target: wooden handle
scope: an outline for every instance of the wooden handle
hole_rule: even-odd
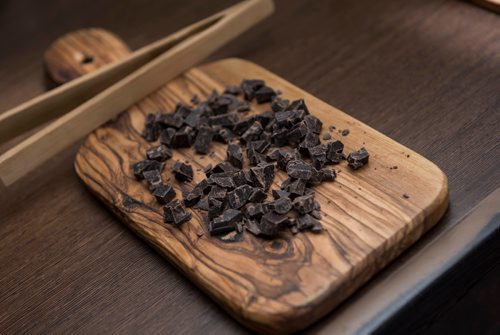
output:
[[[24,175],[92,130],[118,114],[136,101],[144,97],[206,57],[226,43],[234,38],[272,13],[274,8],[272,0],[249,0],[228,9],[208,28],[175,45],[159,56],[60,118],[42,130],[0,156],[0,177],[3,183],[7,186],[13,183]]]

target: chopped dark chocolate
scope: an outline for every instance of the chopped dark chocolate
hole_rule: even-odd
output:
[[[146,117],[145,123],[145,127],[141,135],[149,142],[152,142],[157,140],[159,136],[160,130],[160,128],[156,122],[156,118],[155,114],[148,114]]]
[[[290,199],[288,198],[282,197],[284,198],[279,198],[278,200],[274,201],[273,206],[274,211],[279,214],[285,214],[289,212],[292,208],[292,203]]]
[[[185,148],[189,147],[193,144],[195,137],[195,132],[192,128],[188,126],[184,126],[176,132],[172,140],[172,146],[175,148]]]
[[[232,176],[233,176],[233,172],[223,172],[219,173],[215,173],[211,174],[208,181],[210,184],[214,184],[227,189],[233,189],[235,186]]]
[[[350,135],[348,134],[350,133],[349,129],[344,129],[341,131],[341,135],[344,136]]]
[[[161,131],[159,139],[161,143],[169,147],[172,147],[174,136],[175,138],[176,130],[173,128],[169,127]]]
[[[301,160],[292,160],[287,164],[286,168],[286,172],[290,177],[304,180],[308,181],[307,180],[311,179],[312,175],[312,171],[313,167],[309,164]]]
[[[162,162],[172,157],[172,149],[163,144],[161,144],[161,145],[147,149],[146,154],[148,159],[152,160],[156,160]]]
[[[334,181],[336,177],[336,172],[334,171],[336,170],[323,168],[319,171],[321,180],[322,182],[327,181]]]
[[[369,154],[365,148],[364,147],[359,150],[351,153],[350,153],[347,159],[348,166],[355,170],[360,168],[368,163],[369,158]]]
[[[248,218],[253,218],[260,219],[261,216],[265,214],[265,210],[264,209],[262,203],[247,203],[242,209],[242,213]]]
[[[232,177],[235,187],[238,187],[247,184],[247,183],[244,170],[242,170],[235,172]]]
[[[219,126],[213,126],[213,129],[217,129],[214,127],[219,127],[215,132],[213,139],[216,141],[223,143],[229,143],[234,136],[231,130],[230,129]]]
[[[309,114],[309,111],[305,103],[304,99],[299,99],[294,101],[288,106],[287,110],[293,111],[298,110],[302,110],[307,114]]]
[[[340,163],[344,158],[343,150],[344,146],[342,142],[337,140],[338,141],[334,141],[328,142],[327,147],[327,151],[326,155],[328,162],[336,164]]]
[[[230,163],[226,161],[224,161],[217,164],[211,169],[210,174],[226,172],[234,172],[238,170]]]
[[[294,209],[298,212],[302,214],[306,214],[311,212],[314,208],[314,194],[307,194],[309,195],[300,196],[294,199],[293,204]]]
[[[273,198],[276,200],[283,198],[288,198],[290,197],[290,193],[286,191],[278,189],[273,189],[272,192]]]
[[[278,168],[283,171],[286,171],[287,164],[291,161],[300,159],[300,153],[295,149],[291,151],[280,151],[280,157],[278,158],[277,165]]]
[[[271,211],[263,215],[260,221],[259,225],[259,229],[262,234],[263,235],[271,237],[275,236],[281,229],[285,227],[288,220],[288,217],[285,215],[276,213]]]
[[[199,201],[198,202],[193,208],[204,211],[208,211],[209,209],[208,198],[204,198]]]
[[[304,194],[306,187],[306,181],[305,181],[301,179],[297,179],[291,178],[289,184],[284,190],[288,192],[292,194],[290,195],[296,196],[300,196]]]
[[[251,166],[256,166],[261,163],[266,162],[267,162],[266,157],[265,155],[258,152],[254,149],[252,148],[247,150],[247,157]]]
[[[252,187],[248,185],[243,185],[236,188],[232,191],[227,194],[228,196],[228,203],[230,207],[234,209],[238,209],[244,206],[247,202],[249,198],[253,191]]]
[[[251,141],[258,140],[263,131],[263,127],[259,121],[255,121],[239,138],[242,143],[245,143]]]
[[[192,218],[192,212],[186,212],[179,200],[174,200],[166,205],[164,208],[164,219],[165,223],[169,223],[179,227],[179,226],[188,221]]]
[[[147,182],[149,190],[153,191],[162,184],[162,180],[161,176],[160,171],[156,170],[149,170],[142,173]]]
[[[227,157],[227,161],[231,163],[234,167],[241,169],[243,166],[243,160],[244,160],[242,151],[239,145],[235,144],[229,144],[227,147],[227,152],[226,150]]]
[[[183,199],[184,205],[187,207],[191,207],[197,204],[200,200],[202,196],[202,193],[196,192],[190,192],[185,194],[184,193]]]
[[[213,132],[211,127],[209,125],[205,124],[201,124],[198,128],[198,133],[195,140],[194,145],[195,151],[200,154],[206,154],[209,152],[210,144],[212,140],[213,136]]]
[[[313,132],[313,133],[318,134],[321,132],[322,128],[322,122],[316,117],[312,115],[307,115],[304,117],[304,121],[306,124],[308,129]]]
[[[145,160],[140,161],[132,165],[132,170],[135,177],[139,180],[145,179],[143,174],[145,171],[156,170],[160,172],[163,170],[164,165],[165,164],[158,161],[145,159]]]
[[[227,195],[227,190],[221,186],[215,185],[213,186],[212,186],[210,191],[208,194],[209,199],[215,199],[223,201],[226,199]]]
[[[252,101],[255,96],[255,92],[266,84],[263,80],[243,80],[240,86],[244,94],[244,98],[248,101]]]
[[[267,86],[263,86],[256,91],[255,92],[255,97],[257,101],[258,104],[266,103],[267,102],[271,102],[276,96],[276,92],[271,88]]]
[[[305,215],[300,216],[296,219],[297,227],[300,230],[310,230],[313,232],[319,232],[323,230],[323,228],[320,222],[310,215],[309,214],[305,214]]]
[[[267,153],[266,156],[267,160],[270,161],[276,161],[282,156],[281,151],[281,149],[277,148],[270,148]]]
[[[267,194],[265,191],[258,187],[257,187],[253,189],[248,199],[249,202],[257,203],[261,203],[262,202],[267,198]]]
[[[236,85],[227,85],[224,90],[224,93],[229,94],[235,95],[236,96],[242,93],[242,91],[240,87]]]
[[[236,229],[236,225],[242,218],[241,211],[233,209],[226,209],[222,214],[209,223],[209,231],[211,235],[217,235],[227,233]]]
[[[274,99],[271,105],[271,108],[273,112],[280,112],[286,110],[289,104],[289,100],[281,99],[282,98],[277,98],[275,99]]]
[[[160,185],[154,189],[153,194],[153,195],[160,204],[165,205],[175,198],[176,194],[176,193],[172,186],[167,184],[162,184]]]
[[[178,161],[173,165],[172,170],[177,180],[182,182],[185,181],[191,181],[193,178],[193,170],[191,165],[183,163]]]
[[[209,219],[213,219],[221,214],[222,214],[225,205],[223,201],[213,198],[212,199],[209,195],[208,200],[208,215]]]
[[[232,128],[236,125],[238,121],[238,117],[236,113],[232,112],[228,112],[230,113],[221,114],[213,116],[210,116],[209,119],[210,125],[219,125],[225,127]]]
[[[253,149],[259,153],[263,153],[269,148],[270,144],[268,141],[262,140],[257,140],[255,141],[247,142],[247,149]]]
[[[324,133],[322,136],[323,140],[330,140],[332,138],[330,133]]]
[[[250,176],[252,181],[254,185],[263,189],[267,191],[271,185],[273,181],[275,176],[274,165],[271,163],[263,162],[254,167],[250,168]]]

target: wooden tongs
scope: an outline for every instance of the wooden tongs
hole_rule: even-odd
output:
[[[131,105],[154,91],[167,82],[199,62],[218,49],[272,13],[274,9],[273,0],[247,0],[222,11],[138,50],[122,60],[115,62],[69,82],[1,114],[0,115],[0,144],[26,131],[53,119],[58,118],[41,130],[29,137],[0,156],[0,179],[3,184],[8,186],[100,125],[116,116]],[[67,112],[73,106],[77,107]]]

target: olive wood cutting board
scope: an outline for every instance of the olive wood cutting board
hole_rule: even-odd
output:
[[[232,57],[193,68],[127,110],[117,118],[89,134],[78,151],[75,161],[76,172],[88,188],[116,214],[122,222],[152,246],[237,319],[249,327],[262,332],[291,332],[304,328],[330,311],[414,242],[440,219],[447,207],[448,197],[447,178],[437,166],[420,155],[254,63]],[[194,94],[204,99],[214,88],[221,92],[226,84],[238,84],[244,79],[264,79],[270,86],[283,92],[283,97],[291,100],[304,98],[312,114],[323,120],[323,133],[333,124],[332,139],[341,139],[347,153],[364,146],[370,153],[370,163],[355,172],[344,163],[333,166],[339,173],[335,182],[325,182],[315,188],[317,200],[321,203],[324,231],[318,234],[307,232],[294,235],[286,231],[274,239],[258,238],[247,232],[221,238],[209,236],[200,211],[193,210],[193,219],[179,228],[163,223],[161,206],[155,201],[144,182],[137,181],[131,172],[130,165],[145,158],[145,150],[152,145],[140,136],[146,115],[160,110],[171,111],[178,102],[189,103]],[[45,55],[45,63],[51,75],[64,82],[125,56],[130,52],[127,46],[113,34],[99,29],[89,29],[67,35],[55,42]],[[194,153],[194,149],[175,150],[173,158],[168,160],[162,176],[175,186],[178,197],[205,177],[202,169],[210,163],[215,164],[225,159],[226,145],[213,142],[211,148],[212,154],[203,156]],[[170,169],[177,160],[188,161],[195,169],[194,183],[181,185],[171,177]],[[252,103],[252,111],[241,117],[270,109],[269,104],[259,105]],[[285,177],[284,172],[279,171],[272,188],[276,188]],[[341,129],[349,129],[349,136],[340,136]]]

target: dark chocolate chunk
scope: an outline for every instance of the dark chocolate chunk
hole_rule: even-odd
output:
[[[224,92],[226,94],[231,94],[236,96],[242,93],[242,91],[240,87],[236,85],[229,85],[225,87]]]
[[[280,151],[280,157],[278,158],[277,165],[278,168],[283,171],[286,171],[287,164],[291,161],[300,159],[300,155],[298,151],[295,149],[291,151]]]
[[[271,108],[273,112],[280,112],[286,110],[289,104],[289,100],[285,100],[280,98],[275,98],[277,99],[274,99],[271,105]]]
[[[161,144],[163,144],[169,147],[172,147],[174,136],[175,138],[176,131],[174,128],[170,128],[170,127],[161,131],[159,139]]]
[[[331,138],[331,134],[329,133],[324,133],[322,136],[323,140],[330,140]]]
[[[295,179],[291,178],[289,184],[284,190],[290,193],[294,196],[300,196],[304,194],[306,187],[306,181],[305,181],[301,179]]]
[[[242,218],[241,211],[229,208],[225,210],[222,214],[209,223],[209,231],[211,235],[217,235],[227,233],[232,231],[236,229],[236,225]]]
[[[160,145],[155,147],[148,148],[146,152],[148,159],[152,160],[156,160],[162,162],[172,157],[172,149],[163,144]]]
[[[175,148],[185,148],[189,147],[193,144],[195,136],[195,132],[192,128],[188,126],[184,126],[176,132],[173,138],[172,142],[172,146]]]
[[[249,198],[253,191],[252,187],[248,185],[243,185],[236,188],[232,191],[227,194],[228,198],[228,203],[230,207],[234,209],[238,209],[244,206],[247,202]]]
[[[310,131],[308,131],[303,141],[300,143],[299,148],[300,153],[307,156],[309,155],[309,148],[316,146],[320,143],[319,136],[319,135]]]
[[[155,188],[154,192],[153,190],[153,195],[160,204],[164,205],[168,203],[175,198],[176,194],[175,190],[173,189],[171,185],[166,184],[162,184]]]
[[[228,189],[233,189],[235,186],[232,176],[233,176],[233,172],[222,172],[220,173],[212,173],[209,178],[208,182],[211,184],[215,184],[221,187]]]
[[[222,201],[218,199],[212,198],[209,195],[208,202],[208,215],[209,219],[212,219],[219,216],[223,212],[224,208],[224,201]]]
[[[307,115],[304,117],[304,121],[306,124],[308,129],[313,132],[313,133],[318,134],[321,132],[322,128],[322,122],[316,117],[312,115]]]
[[[304,99],[299,99],[294,101],[288,106],[287,110],[294,111],[298,110],[302,110],[307,114],[309,114],[309,111],[305,103]]]
[[[208,194],[209,199],[216,199],[222,201],[223,201],[226,199],[227,195],[227,190],[221,186],[215,185],[213,186],[212,186],[210,191]]]
[[[344,158],[343,150],[344,146],[342,142],[337,140],[338,141],[334,141],[328,142],[327,147],[327,151],[326,155],[328,162],[336,164],[343,160]]]
[[[242,212],[247,218],[254,218],[259,219],[266,213],[261,203],[248,203],[243,207]]]
[[[263,235],[271,237],[275,236],[280,230],[286,226],[288,219],[286,215],[276,213],[271,211],[263,215],[260,221],[259,225],[259,229],[262,234]]]
[[[242,143],[245,143],[251,141],[258,140],[263,131],[263,127],[259,121],[255,121],[239,138]]]
[[[240,86],[244,94],[244,98],[248,101],[252,101],[255,96],[255,92],[266,84],[263,80],[243,80]]]
[[[153,191],[162,184],[162,180],[161,176],[160,171],[156,170],[151,170],[143,172],[143,175],[147,182],[149,190]]]
[[[286,167],[286,171],[289,177],[305,180],[307,181],[307,180],[311,179],[313,173],[312,171],[313,167],[309,164],[301,160],[291,160],[287,165]]]
[[[157,115],[156,119],[156,123],[160,125],[165,128],[166,127],[171,127],[177,129],[181,127],[184,122],[183,117],[179,115],[161,113]]]
[[[139,180],[145,179],[143,174],[145,171],[156,170],[160,172],[163,170],[164,165],[165,164],[155,160],[147,160],[147,159],[138,162],[132,165],[132,170],[135,177]]]
[[[278,189],[273,189],[272,192],[273,198],[276,200],[283,198],[288,198],[290,197],[290,193],[286,191]]]
[[[159,126],[156,122],[156,118],[155,114],[149,114],[146,116],[145,123],[145,127],[141,135],[149,142],[152,142],[157,140],[159,136],[160,131],[160,127]]]
[[[355,170],[360,168],[366,164],[368,163],[369,158],[369,154],[365,148],[361,148],[360,150],[350,153],[347,159],[348,166]]]
[[[241,113],[247,112],[250,111],[250,107],[248,103],[243,102],[237,107],[237,111]]]
[[[288,132],[288,138],[287,136],[288,143],[292,145],[296,145],[303,141],[308,131],[309,131],[304,122],[301,122],[295,125],[294,125],[292,129]]]
[[[319,220],[321,220],[322,216],[321,215],[321,211],[319,210],[313,209],[315,210],[311,211],[310,215],[316,219]]]
[[[258,222],[255,220],[250,219],[246,219],[245,222],[245,229],[249,231],[251,233],[257,236],[260,235],[261,235],[261,233]]]
[[[185,194],[184,194],[183,198],[184,204],[186,207],[191,207],[197,204],[200,200],[202,196],[202,193],[196,192],[190,192]]]
[[[224,143],[229,143],[234,136],[231,130],[227,128],[221,127],[215,132],[214,136],[214,140]]]
[[[263,86],[256,91],[255,92],[255,97],[257,101],[258,104],[266,103],[267,102],[271,102],[276,96],[276,92],[271,88],[267,86]]]
[[[243,166],[243,154],[241,149],[239,145],[235,144],[229,144],[227,147],[227,152],[226,150],[227,157],[227,161],[228,161],[235,167],[241,169]]]
[[[232,128],[236,125],[238,121],[238,117],[236,113],[232,112],[228,112],[230,113],[218,114],[220,115],[210,116],[209,119],[210,125],[219,125],[225,127]]]
[[[252,141],[247,143],[247,149],[253,149],[259,153],[263,153],[269,148],[270,144],[268,141],[262,140],[255,140],[257,141]]]
[[[276,161],[282,156],[281,151],[281,149],[277,148],[270,148],[267,153],[266,156],[267,160],[270,161]]]
[[[258,203],[260,203],[264,201],[267,197],[267,193],[262,190],[261,188],[257,187],[253,189],[248,199],[249,202]]]
[[[229,172],[234,172],[238,170],[230,163],[225,161],[219,163],[212,168],[210,172],[212,174],[216,173]]]
[[[211,186],[208,181],[207,179],[204,179],[197,184],[196,184],[192,191],[200,194],[207,194],[210,192]]]
[[[302,214],[306,214],[311,212],[314,208],[314,194],[307,194],[309,195],[300,196],[294,199],[293,204],[294,209],[298,212]]]
[[[336,172],[334,171],[336,170],[323,168],[319,171],[320,175],[320,178],[322,182],[327,181],[334,181],[336,177]]]
[[[202,211],[208,211],[209,209],[208,199],[206,198],[199,200],[198,203],[193,207],[195,208]]]
[[[178,161],[173,165],[172,170],[177,180],[182,182],[185,181],[191,181],[193,178],[193,170],[191,165],[183,163]]]
[[[190,111],[190,112],[184,120],[184,124],[189,126],[192,128],[197,128],[200,124],[200,119],[202,114],[202,110],[200,108],[196,108]]]
[[[194,145],[195,151],[200,154],[207,154],[209,151],[210,144],[212,140],[213,136],[213,132],[211,127],[205,124],[201,124],[198,128],[198,133],[195,140]]]
[[[254,149],[252,148],[247,150],[247,157],[251,166],[255,166],[263,162],[267,162],[266,157],[265,155],[258,152]]]
[[[282,197],[284,198],[279,198],[278,200],[274,201],[273,206],[274,211],[279,214],[285,214],[289,212],[292,208],[292,203],[290,199],[288,198]]]
[[[403,198],[408,199],[411,197],[407,194],[405,192],[403,195]]]
[[[275,129],[271,135],[272,141],[274,145],[280,147],[284,146],[288,144],[289,132],[290,132],[288,129],[284,128],[282,129]]]
[[[330,133],[331,132],[336,129],[336,127],[332,125],[329,125],[328,130],[329,128]]]
[[[305,214],[305,215],[300,216],[296,219],[297,227],[300,230],[310,230],[313,232],[320,232],[324,229],[323,228],[320,222],[310,215],[309,214]]]
[[[263,189],[267,191],[271,185],[274,179],[275,173],[273,164],[265,162],[266,163],[259,163],[257,166],[250,168],[250,176],[252,181],[254,185]]]
[[[170,223],[175,225],[179,227],[179,226],[188,221],[192,218],[192,212],[186,212],[179,200],[174,200],[166,205],[164,208],[164,220],[166,223]]]

